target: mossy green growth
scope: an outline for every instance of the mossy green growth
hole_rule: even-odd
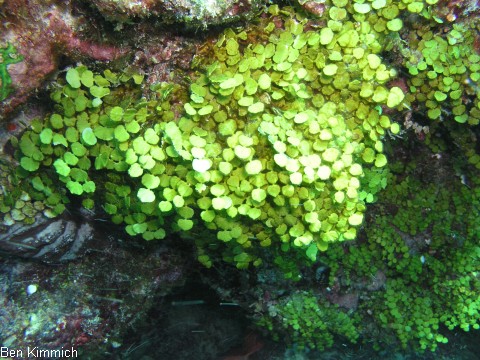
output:
[[[374,326],[370,328],[373,334],[363,333],[364,338],[371,338],[376,331],[382,331],[382,338],[376,340],[379,348],[396,343],[403,348],[410,347],[422,351],[427,350],[434,351],[438,345],[446,343],[451,334],[444,329],[468,331],[479,328],[480,312],[480,301],[478,295],[480,288],[480,248],[478,242],[480,223],[478,216],[479,196],[478,170],[466,163],[466,159],[451,159],[451,163],[438,172],[439,163],[431,161],[431,153],[426,149],[417,153],[422,169],[415,163],[392,166],[388,176],[389,186],[379,193],[379,199],[371,211],[372,218],[365,226],[365,233],[360,235],[360,241],[347,247],[335,243],[322,259],[330,268],[330,286],[338,286],[339,281],[347,286],[354,284],[367,284],[369,301],[360,304],[357,314],[364,320],[374,318]],[[463,173],[462,177],[451,176],[448,169],[453,173],[461,168]]]
[[[330,304],[325,300],[321,300],[322,296],[316,296],[313,292],[298,291],[283,298],[277,303],[269,305],[267,310],[269,315],[262,317],[257,323],[257,325],[267,329],[276,341],[281,340],[290,346],[294,346],[300,350],[310,350],[315,349],[321,351],[334,345],[334,337],[338,336],[355,344],[359,336],[357,329],[358,323],[358,318],[350,316],[338,308],[338,306]]]

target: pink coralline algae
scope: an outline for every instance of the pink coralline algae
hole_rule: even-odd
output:
[[[0,26],[0,44],[12,43],[16,48],[19,55],[23,56],[23,61],[9,65],[8,70],[12,80],[13,94],[0,104],[0,117],[7,115],[17,106],[22,103],[57,69],[61,56],[66,56],[75,61],[90,59],[102,61],[108,61],[117,59],[127,53],[125,49],[89,40],[82,36],[82,29],[87,22],[86,18],[80,15],[73,15],[73,6],[70,1],[61,2],[49,1],[38,2],[23,0],[6,0],[2,6],[3,21]]]

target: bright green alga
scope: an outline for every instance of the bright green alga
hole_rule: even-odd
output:
[[[18,63],[23,60],[23,56],[19,55],[15,47],[11,44],[7,44],[5,48],[0,48],[0,78],[1,82],[0,87],[0,101],[5,100],[13,90],[11,86],[12,82],[10,74],[8,72],[8,65]]]
[[[385,84],[397,73],[385,65],[377,54],[381,47],[368,23],[358,27],[346,17],[335,18],[328,27],[312,31],[310,22],[288,8],[281,10],[275,6],[270,8],[270,18],[239,33],[228,28],[214,45],[206,45],[197,58],[198,77],[190,86],[189,99],[183,102],[183,116],[176,118],[167,99],[172,86],[160,85],[150,101],[136,98],[141,78],[104,72],[103,76],[83,67],[72,68],[66,72],[66,84],[52,94],[52,98],[58,105],[58,111],[23,135],[19,143],[18,159],[23,173],[32,173],[31,187],[49,197],[43,178],[52,172],[65,187],[62,194],[82,197],[83,205],[89,209],[100,204],[116,224],[124,223],[129,235],[141,235],[145,240],[159,239],[174,231],[194,240],[199,252],[199,260],[207,266],[211,265],[209,252],[218,247],[226,261],[233,262],[240,268],[261,264],[263,248],[268,248],[275,254],[290,252],[314,261],[318,251],[326,251],[329,243],[354,239],[364,219],[366,195],[373,193],[362,179],[365,173],[386,166],[382,139],[391,126],[390,118],[381,114],[380,105],[392,108],[401,106],[404,96],[398,87],[387,88]],[[61,198],[55,197],[57,213],[63,208]]]

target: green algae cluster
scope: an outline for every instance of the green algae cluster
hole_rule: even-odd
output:
[[[480,57],[477,49],[478,23],[475,18],[458,21],[448,22],[444,19],[442,11],[444,3],[437,7],[431,2],[404,2],[395,4],[387,1],[385,9],[368,12],[365,19],[379,32],[383,28],[381,18],[388,7],[399,8],[393,12],[399,17],[395,20],[404,22],[400,32],[384,31],[384,50],[393,52],[392,58],[408,75],[404,77],[406,93],[403,106],[411,112],[413,121],[429,128],[429,134],[426,134],[426,142],[434,152],[438,153],[452,148],[452,142],[474,166],[480,169],[480,158],[475,150],[478,146],[475,128],[479,123],[480,115],[480,104],[478,86],[480,75]],[[451,138],[446,141],[439,134],[452,133]],[[414,12],[412,6],[416,8]]]
[[[326,250],[328,243],[356,238],[356,226],[362,224],[365,202],[359,198],[360,184],[364,168],[382,168],[386,163],[381,140],[391,125],[389,118],[380,114],[376,106],[381,105],[396,107],[404,100],[399,88],[387,89],[384,85],[395,72],[384,65],[376,52],[379,47],[368,26],[358,30],[348,21],[335,21],[332,26],[318,31],[307,30],[308,21],[287,9],[281,10],[275,6],[270,8],[271,22],[237,33],[228,29],[216,43],[204,50],[207,61],[216,60],[213,64],[197,59],[206,69],[191,87],[191,101],[184,106],[189,120],[200,124],[212,134],[210,138],[223,152],[213,157],[195,146],[184,156],[208,178],[213,174],[221,174],[217,181],[226,183],[217,197],[223,196],[203,213],[214,211],[211,228],[220,228],[223,234],[233,228],[242,228],[252,220],[262,223],[262,231],[255,235],[244,229],[241,234],[259,239],[260,246],[269,246],[276,238],[284,250],[291,248],[304,248],[309,258],[314,259],[318,250]],[[236,214],[244,216],[235,222]],[[253,242],[248,241],[244,247],[250,247]],[[243,245],[241,236],[236,242]],[[226,234],[226,243],[232,239]],[[367,50],[359,44],[367,44]]]
[[[431,30],[423,32],[417,31],[411,31],[410,37],[421,35],[420,41],[413,39],[409,39],[409,49],[403,49],[406,59],[406,67],[412,76],[409,81],[410,92],[405,99],[410,103],[425,104],[428,118],[434,120],[441,120],[450,115],[457,123],[466,123],[473,126],[478,125],[480,118],[480,104],[478,96],[478,82],[480,78],[480,56],[473,50],[474,34],[474,29],[464,24],[454,24],[449,32],[438,36]],[[464,100],[471,95],[473,102],[469,104]]]
[[[473,166],[480,168],[480,158],[477,153],[478,141],[475,131],[480,119],[480,94],[478,90],[478,85],[480,78],[480,57],[474,48],[476,28],[474,23],[453,24],[449,30],[440,35],[433,30],[426,31],[420,29],[411,32],[409,40],[409,48],[401,47],[401,53],[405,55],[405,65],[411,76],[408,81],[409,91],[405,100],[416,112],[425,113],[429,122],[431,135],[426,140],[433,152],[441,152],[452,147],[452,142]],[[447,132],[451,134],[450,142],[437,137],[435,133]]]
[[[11,86],[12,82],[10,74],[8,72],[8,65],[18,63],[23,61],[23,56],[19,55],[16,49],[12,44],[8,43],[4,48],[0,48],[0,81],[1,79],[0,88],[0,101],[5,100],[11,93],[13,91]]]
[[[478,243],[478,234],[480,230],[480,222],[478,218],[479,200],[478,179],[474,180],[471,188],[462,183],[460,178],[437,179],[436,183],[429,183],[413,177],[417,165],[411,162],[406,169],[402,166],[393,172],[389,180],[390,184],[380,195],[380,199],[373,211],[376,215],[366,227],[365,238],[355,245],[348,248],[347,254],[339,247],[332,248],[327,254],[327,263],[335,270],[329,277],[333,283],[335,276],[343,276],[348,285],[351,276],[368,280],[375,278],[379,270],[386,275],[385,289],[369,293],[370,300],[360,305],[359,314],[374,316],[377,326],[385,331],[385,344],[396,338],[402,347],[410,346],[419,350],[435,350],[439,344],[449,342],[445,328],[450,330],[459,329],[466,331],[479,328],[480,312],[479,290],[480,250]],[[390,211],[395,208],[393,217]]]
[[[54,179],[44,175],[39,175],[35,177],[28,184],[11,171],[11,164],[6,164],[6,166],[0,166],[2,172],[7,175],[1,180],[0,197],[0,211],[2,214],[2,225],[7,226],[11,226],[18,222],[29,224],[33,224],[38,214],[52,219],[62,213],[68,200],[63,191],[59,191]]]
[[[450,181],[444,186],[419,181],[414,175],[417,164],[389,166],[384,152],[385,136],[398,134],[400,127],[383,113],[424,106],[431,121],[453,119],[452,133],[465,145],[472,134],[463,128],[477,125],[478,95],[476,89],[478,57],[472,53],[472,35],[460,26],[442,35],[424,32],[417,42],[412,31],[409,40],[419,48],[406,48],[395,34],[404,28],[405,14],[418,14],[429,20],[435,1],[332,1],[321,19],[311,20],[289,8],[270,7],[268,16],[246,29],[226,29],[216,41],[206,44],[195,58],[193,79],[188,90],[172,84],[160,83],[142,92],[142,76],[112,73],[109,69],[99,74],[83,66],[69,69],[52,94],[55,111],[44,120],[36,120],[18,141],[14,141],[19,170],[3,169],[8,176],[0,195],[3,225],[33,221],[35,215],[58,216],[73,202],[112,219],[113,223],[124,226],[128,234],[152,241],[174,234],[196,245],[199,261],[209,268],[220,257],[242,269],[268,260],[284,271],[286,277],[300,279],[299,266],[318,260],[329,266],[331,287],[340,276],[347,285],[362,278],[371,279],[380,271],[387,277],[385,288],[369,294],[370,300],[359,305],[358,316],[352,319],[311,292],[300,292],[281,300],[259,324],[302,347],[322,349],[331,346],[335,334],[351,340],[375,338],[378,346],[383,343],[374,332],[386,334],[385,343],[396,340],[401,346],[432,350],[449,340],[441,328],[478,329],[478,279],[479,263],[478,182],[467,188],[453,168]],[[398,73],[381,58],[390,40],[405,57],[403,65],[409,72],[409,93],[388,84]],[[470,164],[480,165],[474,144],[462,147]],[[375,217],[365,222],[366,206],[375,203]],[[361,330],[362,319],[373,319],[375,330]],[[358,241],[347,248],[341,242],[354,239]]]
[[[365,21],[372,25],[373,29],[378,35],[383,34],[395,33],[401,30],[404,26],[404,22],[403,17],[411,15],[417,15],[428,19],[432,18],[432,10],[439,1],[437,0],[426,0],[422,1],[406,0],[399,1],[387,0],[371,0],[373,1],[358,0],[350,1],[344,0],[331,1],[335,6],[342,7],[346,7],[353,16],[356,21]]]
[[[176,119],[169,103],[128,98],[138,93],[134,88],[142,79],[110,73],[96,74],[84,67],[72,68],[66,72],[66,84],[51,95],[59,109],[44,123],[38,123],[20,139],[18,157],[22,170],[33,174],[45,166],[56,175],[65,188],[64,194],[81,196],[84,207],[94,208],[95,193],[106,194],[99,204],[115,223],[124,223],[129,235],[140,235],[147,240],[164,238],[167,233],[178,232],[189,239],[193,237],[199,251],[199,260],[207,266],[212,264],[207,250],[216,247],[223,251],[223,258],[243,268],[251,264],[260,265],[260,249],[271,246],[275,252],[300,252],[313,261],[318,251],[325,251],[329,243],[354,239],[364,217],[365,201],[359,196],[361,181],[365,169],[382,168],[387,163],[381,139],[391,127],[395,133],[399,128],[379,112],[379,106],[397,107],[405,97],[399,88],[386,89],[385,83],[396,73],[384,65],[377,53],[380,48],[368,25],[358,29],[347,19],[332,20],[332,26],[318,31],[308,30],[309,22],[289,9],[281,10],[275,6],[270,8],[271,18],[263,24],[238,32],[228,29],[221,35],[219,40],[204,51],[209,59],[198,57],[198,76],[190,87],[189,99],[183,102],[184,115]],[[35,176],[36,190],[42,192],[41,177]],[[168,88],[166,84],[158,90],[164,98]],[[102,173],[102,181],[94,181]],[[130,80],[131,85],[119,87]]]
[[[428,119],[443,122],[451,121],[472,126],[478,125],[480,117],[480,105],[478,89],[480,62],[480,57],[475,50],[475,39],[479,26],[473,21],[445,24],[440,15],[441,11],[437,0],[429,1],[406,1],[397,2],[389,0],[369,1],[331,1],[337,7],[345,6],[355,20],[369,23],[386,51],[396,51],[402,58],[401,65],[409,74],[407,81],[408,91],[404,102],[404,106],[415,111],[425,113]],[[475,158],[471,162],[475,164],[479,161]],[[465,151],[471,153],[468,147]]]
[[[68,71],[66,75],[67,83],[51,93],[52,99],[56,105],[56,112],[43,120],[37,119],[32,122],[30,129],[23,133],[19,140],[13,139],[11,144],[18,149],[14,155],[20,166],[14,171],[5,164],[3,171],[6,176],[6,190],[1,195],[1,211],[4,215],[3,222],[7,226],[19,221],[33,223],[37,214],[52,218],[64,213],[67,204],[71,202],[69,195],[82,195],[82,205],[89,210],[94,207],[93,195],[100,181],[94,182],[91,177],[92,170],[100,168],[94,159],[106,147],[96,146],[97,139],[104,139],[109,135],[102,132],[102,125],[106,120],[104,112],[110,102],[127,95],[133,96],[124,85],[131,77],[126,75],[118,77],[109,71],[105,71],[104,76],[96,74],[82,66]]]
[[[319,258],[319,262],[329,268],[329,275],[327,293],[337,289],[338,293],[357,294],[362,299],[353,315],[325,301],[325,293],[311,291],[295,290],[269,302],[256,324],[292,346],[307,349],[322,349],[333,346],[332,333],[351,342],[373,343],[375,348],[381,349],[397,347],[417,351],[433,351],[452,340],[455,331],[474,331],[479,329],[480,313],[480,300],[478,296],[480,289],[480,247],[478,242],[480,197],[478,177],[468,187],[460,179],[429,174],[421,181],[415,173],[429,171],[417,169],[420,163],[413,162],[402,164],[397,162],[389,167],[388,176],[389,186],[378,194],[379,199],[370,211],[371,216],[355,243],[344,244],[338,243],[332,244],[327,252]],[[470,167],[466,174],[472,178],[479,173]],[[312,283],[318,286],[318,282],[310,279]],[[427,151],[420,157],[429,156]]]
[[[335,305],[330,304],[324,300],[319,300],[313,293],[305,291],[299,291],[285,298],[280,302],[269,306],[268,311],[271,316],[266,316],[260,319],[257,324],[269,330],[275,340],[281,340],[291,345],[294,344],[299,350],[314,349],[321,351],[332,347],[336,336],[356,344],[359,337],[359,333],[355,326],[358,320],[342,311]]]

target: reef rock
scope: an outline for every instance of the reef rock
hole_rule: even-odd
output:
[[[28,225],[21,223],[16,223],[10,227],[5,233],[0,233],[0,251],[12,255],[40,260],[47,263],[56,262],[60,262],[75,259],[80,253],[84,252],[87,244],[93,237],[94,233],[93,226],[88,222],[81,222],[65,217],[49,219],[40,214],[36,216],[34,224]]]
[[[166,23],[181,22],[192,28],[203,27],[214,24],[222,24],[238,20],[253,15],[265,1],[257,0],[209,0],[205,1],[189,0],[172,1],[170,0],[143,0],[139,1],[123,0],[93,0],[91,1],[107,19],[122,22],[135,18],[159,17],[161,21]]]
[[[162,303],[157,302],[158,298],[170,294],[175,287],[183,285],[186,273],[185,256],[164,246],[148,247],[121,246],[121,241],[108,236],[103,233],[103,237],[110,239],[110,246],[100,251],[96,251],[76,261],[56,266],[14,259],[0,258],[0,344],[9,349],[23,350],[36,347],[43,351],[54,351],[62,349],[75,350],[76,357],[93,359],[112,358],[112,352],[118,350],[126,353],[136,346],[131,343],[130,337],[125,336],[132,328],[148,319],[147,314],[153,307],[161,313]],[[59,235],[72,225],[72,222],[58,220],[48,223],[47,227],[56,227]],[[83,228],[78,226],[77,233]]]

